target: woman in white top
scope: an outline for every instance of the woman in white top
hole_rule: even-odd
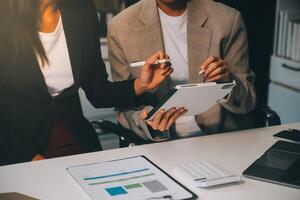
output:
[[[108,107],[137,105],[143,101],[143,93],[155,88],[167,77],[172,73],[173,69],[166,65],[153,66],[156,60],[166,58],[164,52],[158,52],[149,58],[142,70],[141,76],[136,79],[112,83],[107,80],[107,74],[101,56],[99,41],[99,26],[95,7],[92,0],[0,0],[0,20],[1,24],[0,31],[0,91],[1,95],[0,102],[0,165],[41,159],[101,150],[96,134],[87,120],[83,117],[77,89],[82,88],[90,102],[96,107]]]

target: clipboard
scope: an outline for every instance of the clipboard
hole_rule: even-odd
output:
[[[132,157],[84,165],[75,166],[67,168],[68,172],[87,193],[91,199],[116,200],[141,200],[164,199],[169,200],[173,199],[184,200],[192,200],[197,198],[197,195],[188,189],[160,168],[147,158],[144,156],[141,155]]]
[[[188,116],[197,115],[207,111],[219,101],[228,95],[236,85],[235,81],[228,83],[224,83],[218,84],[214,82],[208,83],[189,84],[179,85],[175,87],[162,99],[160,103],[153,108],[149,113],[145,120],[152,120],[155,115],[159,110],[163,109],[168,110],[174,107],[178,108],[185,107],[188,111],[182,116]]]

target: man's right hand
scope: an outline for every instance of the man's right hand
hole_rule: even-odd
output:
[[[152,120],[146,120],[145,119],[147,116],[149,112],[147,109],[145,109],[140,113],[140,117],[145,120],[146,123],[150,126],[152,127],[152,129],[160,131],[168,131],[173,124],[174,124],[177,119],[187,112],[188,111],[184,108],[175,109],[177,108],[172,108],[168,110],[167,111],[163,109],[156,113]]]

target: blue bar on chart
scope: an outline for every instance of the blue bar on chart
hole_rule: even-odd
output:
[[[111,196],[115,196],[120,195],[128,194],[128,193],[123,187],[119,186],[118,187],[106,188],[105,189]]]

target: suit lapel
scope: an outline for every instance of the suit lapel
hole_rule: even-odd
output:
[[[189,82],[194,83],[199,82],[203,82],[203,79],[197,74],[200,70],[200,66],[209,55],[209,51],[212,34],[212,30],[204,27],[205,23],[208,19],[203,6],[201,2],[203,0],[189,0],[187,7],[188,11],[187,34],[188,53],[189,75]],[[144,44],[148,47],[143,49],[149,55],[160,49],[165,49],[164,46],[163,36],[161,26],[160,18],[158,13],[156,0],[147,0],[143,2],[143,6],[140,13],[139,17],[137,18],[142,24],[142,26],[138,27],[136,31],[137,35],[136,36],[137,40],[142,40],[137,44]],[[170,80],[167,81],[167,87],[170,88],[171,84]]]
[[[201,0],[190,0],[187,7],[188,11],[187,34],[188,52],[189,74],[189,82],[192,83],[203,82],[203,79],[198,74],[200,70],[200,66],[209,55],[209,50],[212,32],[211,30],[203,27],[208,18],[207,17],[204,11],[204,9],[201,5]]]
[[[68,1],[60,1],[59,6],[62,18],[63,25],[67,44],[68,48],[69,55],[72,68],[73,75],[75,83],[75,85],[78,81],[80,70],[81,63],[82,59],[82,38],[83,36],[79,33],[82,33],[82,31],[78,29],[82,28],[78,22],[79,18],[80,17],[76,17],[81,13],[77,13],[77,15],[73,14],[75,9],[72,9],[72,4],[68,4]]]
[[[136,36],[137,40],[141,40],[136,44],[144,44],[142,47],[143,54],[147,56],[148,57],[159,50],[165,50],[163,37],[159,15],[156,0],[146,0],[144,1],[143,2],[143,6],[141,10],[140,14],[137,19],[141,22],[141,26],[136,29]],[[169,77],[165,82],[161,84],[161,85],[157,90],[157,92],[158,98],[162,98],[171,87],[171,81]]]
[[[143,6],[139,15],[137,19],[140,23],[141,21],[141,26],[137,27],[136,32],[138,37],[136,38],[142,40],[140,41],[142,42],[138,44],[143,44],[147,45],[147,51],[151,50],[151,54],[159,50],[165,50],[164,46],[163,37],[162,33],[160,20],[157,8],[156,1],[157,0],[145,0],[147,1],[143,1]],[[142,50],[146,49],[143,45]]]

